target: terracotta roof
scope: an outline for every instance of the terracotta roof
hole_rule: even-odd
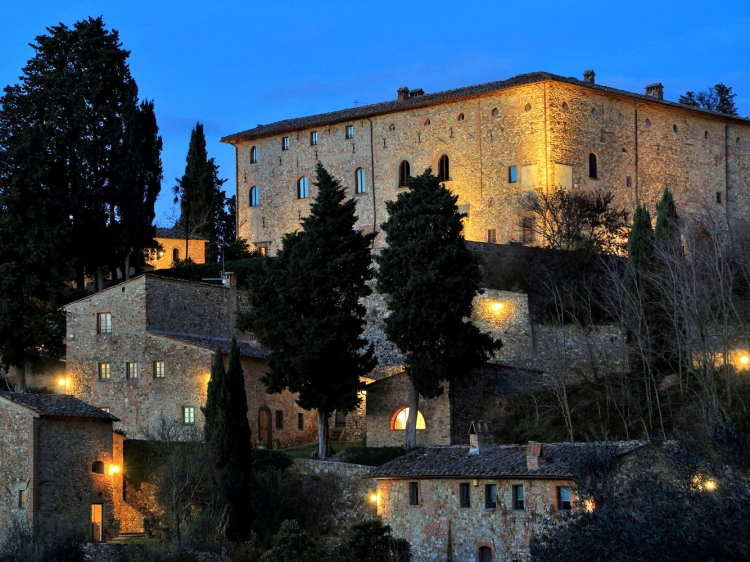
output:
[[[213,337],[197,335],[148,330],[149,334],[200,347],[214,351],[219,348],[222,354],[228,355],[231,347],[231,339]],[[240,355],[244,357],[259,358],[267,358],[270,351],[246,341],[238,341]]]
[[[115,422],[121,420],[111,414],[69,395],[55,394],[44,394],[22,393],[0,391],[0,397],[4,398],[29,409],[40,416],[68,417],[98,419]]]
[[[573,478],[568,461],[594,446],[608,445],[615,447],[619,454],[626,454],[644,445],[641,441],[627,441],[603,443],[542,443],[542,456],[539,460],[539,469],[528,469],[526,461],[526,445],[489,445],[480,449],[478,453],[470,454],[467,446],[426,447],[417,449],[370,472],[369,476],[375,478],[404,478],[425,479],[448,478]]]
[[[716,117],[749,122],[747,118],[718,113],[648,96],[584,81],[571,77],[565,77],[545,72],[539,71],[515,76],[506,80],[491,82],[434,93],[415,96],[404,100],[394,100],[326,113],[284,120],[265,125],[259,125],[250,129],[223,137],[220,142],[230,143],[316,126],[366,118],[389,113],[423,107],[449,100],[463,98],[524,85],[549,81],[561,82],[616,95],[670,106],[690,111],[695,111]]]
[[[170,228],[156,227],[156,231],[155,238],[179,239],[184,240],[185,238],[185,232],[182,230],[174,228]],[[188,239],[195,240],[207,240],[203,237],[191,234]]]

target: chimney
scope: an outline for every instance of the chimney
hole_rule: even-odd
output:
[[[542,455],[542,444],[534,441],[529,441],[527,446],[526,453],[527,468],[531,470],[539,468],[539,460]]]
[[[592,70],[586,70],[583,75],[584,77],[584,81],[587,82],[594,84],[595,82],[595,72]]]
[[[397,90],[397,100],[400,101],[406,100],[409,96],[409,89],[406,87],[402,87]]]
[[[647,86],[645,90],[645,95],[649,96],[654,97],[661,100],[663,99],[663,83],[655,83]]]
[[[470,424],[469,437],[470,445],[469,454],[476,454],[487,446],[493,444],[493,439],[490,422],[482,421],[475,421]]]
[[[235,287],[236,281],[236,275],[232,272],[222,272],[222,278],[223,286],[228,289],[233,289],[237,287]]]
[[[424,90],[420,88],[416,89],[414,89],[410,91],[409,96],[410,98],[424,95]]]

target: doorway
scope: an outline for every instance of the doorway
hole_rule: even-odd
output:
[[[91,520],[92,542],[102,542],[103,538],[103,504],[92,504],[91,509]]]
[[[258,434],[259,440],[261,440],[263,445],[271,449],[272,446],[271,410],[267,407],[263,407],[259,409],[258,425],[259,429]]]

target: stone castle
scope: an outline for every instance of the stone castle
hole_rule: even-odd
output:
[[[653,204],[667,187],[674,192],[678,207],[692,214],[708,214],[714,222],[727,227],[745,216],[750,206],[750,120],[664,101],[662,84],[648,85],[642,95],[596,84],[593,70],[585,73],[583,81],[538,71],[505,80],[430,94],[401,87],[396,100],[262,125],[221,139],[235,147],[237,167],[238,234],[254,248],[275,254],[283,234],[297,229],[315,195],[314,168],[318,160],[344,184],[357,202],[358,227],[369,233],[386,219],[386,203],[397,196],[409,175],[419,175],[429,166],[458,197],[462,211],[468,214],[464,233],[469,241],[500,243],[515,241],[534,244],[532,217],[524,216],[525,200],[533,190],[557,188],[613,191],[617,204],[632,212],[638,202]]]

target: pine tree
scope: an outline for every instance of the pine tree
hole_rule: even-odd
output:
[[[737,115],[738,113],[734,101],[736,94],[732,93],[732,87],[728,87],[721,83],[720,83],[715,86],[716,95],[718,99],[716,107],[716,111],[722,113],[732,115]]]
[[[697,93],[693,91],[689,91],[679,97],[679,103],[681,104],[704,109],[730,115],[737,115],[737,109],[734,102],[736,94],[732,93],[732,87],[727,87],[722,82]]]
[[[233,540],[248,540],[252,527],[251,490],[252,469],[251,434],[247,414],[247,398],[240,358],[239,348],[234,337],[231,344],[228,367],[225,371],[221,353],[217,349],[212,367],[208,389],[206,406],[202,410],[205,416],[204,438],[211,451],[216,470],[215,487],[219,510],[226,514],[226,535]]]
[[[225,209],[225,192],[220,188],[227,180],[219,178],[219,167],[213,158],[208,158],[203,125],[198,122],[192,132],[187,156],[185,173],[174,188],[175,197],[174,202],[180,204],[181,214],[176,226],[184,229],[186,247],[184,255],[188,256],[189,237],[191,233],[199,235],[214,243],[218,241],[220,225]],[[211,248],[209,259],[216,254],[216,248]]]
[[[385,320],[385,333],[405,356],[405,370],[412,384],[409,401],[409,411],[404,446],[408,449],[416,447],[416,425],[419,397],[434,398],[443,392],[442,382],[457,383],[491,357],[501,344],[466,320],[471,315],[473,298],[479,293],[481,277],[478,264],[469,250],[461,233],[463,215],[457,210],[457,199],[428,168],[421,176],[409,178],[407,185],[410,189],[387,204],[388,220],[380,226],[387,235],[387,245],[378,258],[377,286],[379,291],[388,295],[389,316]]]
[[[679,240],[680,232],[679,217],[672,193],[667,187],[664,192],[661,201],[656,205],[657,215],[656,225],[654,233],[655,239],[672,244]]]
[[[361,401],[358,392],[363,388],[360,377],[370,372],[376,364],[372,348],[362,337],[365,309],[360,300],[372,292],[366,283],[372,277],[370,247],[374,234],[364,235],[354,228],[356,221],[354,200],[345,200],[345,189],[318,163],[316,170],[317,195],[311,205],[309,216],[303,218],[301,230],[284,236],[278,256],[267,261],[262,272],[254,281],[249,300],[249,308],[242,316],[240,325],[252,330],[259,342],[271,351],[268,363],[269,369],[263,380],[269,393],[277,393],[285,389],[298,394],[297,402],[302,408],[318,410],[319,459],[326,459],[330,452],[328,441],[328,420],[333,411],[353,411]]]
[[[643,206],[638,205],[633,217],[633,224],[629,235],[628,244],[628,251],[629,261],[632,265],[636,276],[647,267],[652,262],[653,256],[653,232],[650,215],[647,209]]]

